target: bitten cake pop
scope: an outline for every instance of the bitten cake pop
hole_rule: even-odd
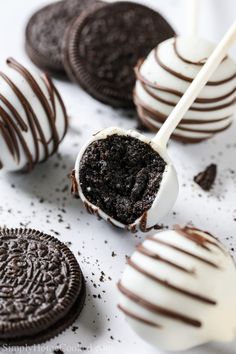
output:
[[[179,37],[166,40],[153,49],[144,61],[139,62],[135,70],[137,79],[134,94],[134,99],[140,120],[142,125],[153,131],[158,131],[161,126],[203,65],[215,47],[212,43],[205,39],[194,36],[188,37]],[[184,142],[197,142],[212,137],[213,135],[226,129],[231,125],[235,109],[236,93],[236,63],[228,55],[218,67],[183,118],[171,137]]]
[[[134,231],[138,229],[146,231],[155,226],[172,208],[178,195],[178,179],[173,165],[167,153],[167,144],[170,137],[182,118],[196,98],[199,93],[223,59],[230,47],[236,39],[236,23],[234,23],[216,48],[177,104],[155,137],[151,140],[134,131],[128,131],[118,128],[108,128],[94,135],[82,148],[77,157],[75,168],[72,174],[72,192],[80,197],[89,212],[98,216],[119,227]]]
[[[31,170],[37,163],[45,160],[51,155],[56,152],[60,143],[64,137],[67,130],[67,114],[61,97],[51,80],[47,75],[40,76],[37,72],[30,71],[10,57],[7,61],[7,66],[4,70],[0,72],[0,168],[8,171]]]
[[[118,308],[126,315],[127,321],[138,335],[151,344],[164,350],[184,350],[211,341],[232,341],[236,336],[236,320],[234,310],[236,306],[236,269],[232,258],[219,241],[209,233],[190,227],[178,227],[174,230],[162,231],[153,236],[149,236],[136,250],[128,261],[122,278],[118,285],[120,296]]]
[[[178,192],[178,182],[175,170],[165,150],[160,150],[158,145],[144,136],[135,131],[111,127],[103,130],[92,137],[89,142],[81,150],[77,158],[76,164],[72,176],[72,190],[75,195],[79,194],[82,201],[89,212],[103,218],[115,226],[123,228],[133,232],[139,229],[144,232],[156,225],[169,211],[175,202]]]

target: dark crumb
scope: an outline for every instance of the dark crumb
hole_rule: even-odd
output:
[[[79,173],[81,187],[86,198],[93,204],[100,208],[111,217],[127,225],[132,223],[151,207],[158,191],[166,164],[157,152],[152,149],[150,145],[132,137],[126,136],[111,135],[104,139],[98,140],[90,144],[87,148],[81,160]]]
[[[72,332],[76,333],[75,332],[79,329],[78,328],[77,326],[73,326],[72,328]]]
[[[65,185],[61,191],[63,192],[63,193],[68,191],[69,190],[69,186],[67,185]]]
[[[20,226],[26,228],[28,227],[31,222],[30,221],[26,223],[24,223],[20,222]]]
[[[53,353],[56,354],[65,354],[63,353],[65,352],[60,349],[57,349],[53,350]]]
[[[162,224],[156,224],[154,227],[155,230],[161,230],[165,228],[166,227]]]
[[[117,255],[113,250],[111,256],[113,257],[117,256]]]
[[[101,270],[101,275],[99,279],[101,281],[99,282],[104,282],[105,273],[102,271]]]
[[[52,229],[50,231],[54,233],[55,235],[60,236],[60,233]]]
[[[216,164],[210,164],[205,170],[201,172],[197,175],[194,178],[195,183],[197,183],[203,190],[208,191],[211,189],[214,183],[216,176],[217,172],[217,168]]]

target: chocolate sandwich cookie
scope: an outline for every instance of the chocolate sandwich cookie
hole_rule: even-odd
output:
[[[76,81],[91,95],[97,99],[107,104],[117,107],[133,107],[132,91],[135,83],[134,67],[139,59],[146,56],[150,50],[160,42],[174,35],[174,30],[160,14],[142,5],[129,2],[113,2],[115,3],[91,7],[87,10],[70,25],[67,30],[64,39],[64,64],[67,74],[72,80]]]
[[[85,298],[85,285],[83,275],[74,255],[65,245],[53,237],[31,229],[4,229],[0,231],[0,344],[10,345],[30,345],[43,342],[57,335],[71,325],[82,309]]]
[[[64,73],[64,69],[61,58],[61,53],[62,39],[67,26],[74,18],[80,15],[82,11],[96,2],[95,0],[63,0],[44,7],[32,15],[27,25],[26,32],[26,51],[33,62],[42,69],[52,73],[59,74]]]

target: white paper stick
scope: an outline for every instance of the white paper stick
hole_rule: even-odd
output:
[[[189,36],[196,36],[198,32],[198,23],[199,17],[200,1],[202,0],[185,0],[186,4],[186,15],[185,13],[186,19],[186,23],[187,31],[186,31]]]

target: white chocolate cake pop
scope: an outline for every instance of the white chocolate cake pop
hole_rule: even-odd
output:
[[[153,49],[144,61],[139,63],[136,68],[136,75],[137,79],[134,94],[134,99],[140,120],[143,125],[153,131],[158,131],[161,126],[190,84],[196,76],[215,47],[212,43],[205,39],[194,36],[192,37],[179,37],[166,40]],[[235,109],[236,91],[236,64],[228,55],[221,63],[206,85],[202,90],[193,104],[185,115],[173,134],[172,137],[183,142],[197,142],[212,137],[213,135],[226,129],[231,125]]]
[[[236,307],[236,269],[233,260],[222,244],[209,233],[187,226],[183,228],[176,226],[174,230],[161,231],[153,236],[147,237],[130,258],[118,287],[120,292],[119,307],[126,316],[127,321],[138,335],[151,344],[164,350],[184,350],[211,341],[232,341],[236,336],[236,319],[234,311]]]
[[[51,80],[47,75],[40,76],[38,73],[28,70],[13,59],[9,57],[5,70],[0,72],[0,168],[9,171],[31,170],[36,163],[46,160],[51,155],[55,153],[67,130],[67,114],[61,97]]]

